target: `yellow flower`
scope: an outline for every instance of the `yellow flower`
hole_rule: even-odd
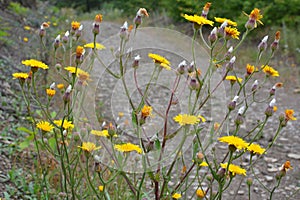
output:
[[[165,58],[157,54],[149,53],[148,56],[149,58],[153,59],[154,62],[160,64],[165,63],[163,64],[170,65],[170,62]]]
[[[96,43],[96,49],[102,50],[100,49],[105,49],[105,46],[99,43]],[[94,43],[88,43],[83,46],[86,48],[90,48],[94,49]]]
[[[286,161],[282,166],[282,168],[281,166],[282,170],[286,172],[288,169],[293,169],[291,165],[290,161]]]
[[[119,112],[118,115],[120,118],[124,116],[124,113],[123,112]]]
[[[79,29],[80,25],[80,23],[76,21],[72,21],[71,25],[73,30],[75,30]]]
[[[172,196],[173,199],[179,199],[183,196],[182,195],[178,193],[174,193]]]
[[[247,148],[248,145],[247,142],[246,142],[242,139],[236,136],[224,136],[220,138],[217,139],[221,142],[226,143],[227,143],[227,144],[235,146],[238,149],[242,149]]]
[[[260,14],[260,10],[256,8],[254,8],[251,12],[249,16],[250,18],[255,20],[259,22],[259,23],[263,25],[263,23],[259,20],[263,18],[264,17]]]
[[[64,84],[57,84],[57,88],[61,90],[62,89],[64,88]]]
[[[206,122],[206,120],[203,116],[199,115],[198,114],[198,118],[199,118],[201,122]]]
[[[254,154],[260,154],[260,155],[264,153],[265,153],[265,149],[261,147],[260,146],[260,145],[252,143],[253,144],[251,144],[247,146],[247,150]]]
[[[26,79],[30,76],[26,73],[14,73],[12,74],[13,78],[14,79]]]
[[[85,81],[89,80],[90,74],[82,70],[80,70],[77,74],[81,83],[84,85],[87,85],[87,82]]]
[[[83,47],[81,46],[77,46],[76,49],[76,56],[80,57],[84,52],[85,51]]]
[[[199,123],[200,120],[199,117],[193,115],[183,114],[179,114],[173,118],[174,120],[175,121],[181,125],[182,126],[189,124],[189,125],[193,125],[197,123]]]
[[[197,197],[201,199],[205,197],[206,193],[206,192],[201,189],[197,189],[196,193]]]
[[[273,110],[275,113],[278,109],[277,106],[273,106]]]
[[[214,17],[215,21],[221,23],[225,22],[226,20],[227,22],[227,24],[231,26],[237,26],[237,23],[233,21],[232,21],[229,19],[224,18]]]
[[[55,127],[48,122],[46,121],[40,121],[40,122],[36,124],[36,127],[43,131],[48,132],[49,132]]]
[[[31,27],[29,26],[24,26],[24,30],[31,30]]]
[[[203,25],[207,24],[208,25],[213,26],[214,22],[207,19],[201,16],[195,15],[194,16],[185,14],[184,15],[183,17],[187,20],[191,22],[195,23],[199,25]]]
[[[77,73],[76,71],[76,67],[69,66],[67,67],[63,68],[73,74],[75,74],[75,71],[78,77],[80,73],[86,73],[86,72],[79,68],[77,68]]]
[[[33,68],[37,68],[48,69],[48,66],[44,63],[40,61],[33,59],[29,59],[31,60],[23,60],[22,63],[24,65],[29,66]]]
[[[238,78],[235,76],[226,76],[226,78],[224,79],[229,80],[233,85],[237,80],[240,84],[241,83],[243,79],[242,78]]]
[[[101,148],[101,146],[96,147],[96,145],[94,143],[90,142],[84,142],[83,141],[82,146],[77,146],[80,148],[84,150],[84,151],[91,152],[95,150],[97,150]]]
[[[114,145],[114,147],[115,149],[122,152],[127,152],[136,151],[138,153],[142,153],[142,149],[137,145],[135,145],[131,143],[124,143],[126,144]]]
[[[28,42],[28,38],[26,37],[24,37],[23,40],[24,42]]]
[[[274,76],[278,77],[279,76],[279,72],[277,71],[273,68],[267,65],[265,65],[261,66],[261,67],[264,73],[268,76]]]
[[[95,17],[94,21],[97,23],[101,23],[103,19],[103,16],[101,14],[97,14]]]
[[[166,69],[167,70],[171,70],[171,67],[168,65],[164,63],[161,63],[160,65],[161,67]]]
[[[65,119],[63,123],[62,120],[55,120],[53,121],[57,126],[61,127],[63,124],[63,128],[66,129],[70,129],[70,130],[74,128],[74,126],[71,121],[66,120]]]
[[[204,161],[203,161],[198,165],[202,167],[207,167],[208,165],[208,163]]]
[[[242,175],[246,176],[246,170],[236,165],[232,164],[230,164],[228,170],[232,173],[233,177],[235,174]],[[228,163],[222,163],[220,164],[222,168],[227,169],[227,167]]]
[[[239,39],[240,32],[236,29],[238,28],[226,27],[225,28],[225,38],[226,36],[228,40],[230,37],[231,37],[235,39]]]
[[[151,116],[152,112],[152,107],[150,106],[144,105],[141,111],[142,118],[147,118],[145,117]]]
[[[288,110],[285,110],[285,118],[288,120],[296,120],[298,119],[293,116],[294,114],[294,110],[290,109],[286,109]]]
[[[98,188],[100,192],[103,192],[104,188],[104,186],[100,185]]]
[[[56,91],[53,89],[46,89],[46,92],[49,97],[53,97],[55,95]]]
[[[256,69],[254,65],[247,64],[246,69],[248,75],[252,74],[253,72],[258,70],[257,67]]]
[[[92,129],[91,134],[104,137],[109,137],[109,135],[108,130],[103,130],[101,131],[97,130],[93,130]]]

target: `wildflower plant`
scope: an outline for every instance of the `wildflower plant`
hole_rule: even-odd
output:
[[[194,35],[189,44],[188,56],[184,58],[177,52],[170,52],[161,48],[145,47],[139,44],[152,29],[142,28],[142,19],[150,16],[145,8],[139,8],[131,26],[127,21],[122,25],[117,36],[110,38],[116,40],[119,45],[115,48],[109,48],[97,42],[102,32],[101,24],[104,17],[100,14],[96,15],[90,31],[78,21],[72,21],[68,30],[64,30],[65,34],[54,39],[52,64],[33,59],[23,60],[22,64],[30,67],[30,71],[14,73],[13,78],[19,79],[32,127],[32,136],[38,156],[37,167],[41,170],[40,178],[43,189],[40,193],[42,198],[77,199],[189,199],[222,199],[232,184],[241,185],[238,181],[243,181],[248,184],[250,200],[252,182],[244,177],[251,177],[259,182],[271,198],[291,165],[288,161],[279,170],[273,188],[267,188],[254,171],[257,160],[266,154],[276,141],[282,129],[295,118],[293,110],[288,109],[277,117],[277,129],[271,141],[262,145],[260,139],[270,118],[276,119],[276,89],[283,84],[278,83],[271,88],[271,92],[266,92],[266,88],[280,73],[269,65],[280,40],[280,33],[277,31],[273,44],[268,45],[268,37],[264,37],[258,46],[257,59],[251,63],[245,63],[243,73],[234,65],[238,59],[237,52],[249,34],[261,25],[263,17],[257,7],[248,15],[248,21],[245,20],[245,32],[241,32],[236,28],[237,23],[222,16],[209,17],[210,2],[204,6],[201,16],[183,14],[184,18],[193,25]],[[49,70],[63,80],[42,88],[35,80],[40,78],[40,70]],[[95,102],[106,92],[112,94],[111,99],[100,99],[111,103],[106,104],[103,118],[97,119],[99,110],[95,110]],[[245,126],[245,120],[249,115],[249,110],[262,105],[264,111],[255,114],[260,117],[254,125]],[[42,43],[44,37],[49,37],[45,33],[46,24],[42,24],[39,34]],[[54,159],[53,168],[49,168],[41,155],[47,154],[46,159]],[[91,39],[85,43],[80,39],[89,33]],[[211,29],[206,40],[203,25]],[[38,106],[42,113],[37,117],[33,111]],[[250,156],[249,163],[242,162],[242,157]],[[55,184],[54,178],[59,176],[59,184]],[[108,48],[110,55],[102,53]],[[104,90],[107,85],[112,88]],[[165,31],[160,28],[155,31]],[[225,145],[225,150],[220,148]]]

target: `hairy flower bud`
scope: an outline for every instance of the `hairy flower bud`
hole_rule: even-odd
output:
[[[233,68],[236,58],[234,55],[230,60],[228,64],[227,62],[226,69],[229,71],[233,70]]]
[[[256,90],[258,86],[258,80],[257,81],[256,79],[252,85],[251,90],[254,92],[256,92]]]
[[[179,64],[177,70],[176,70],[178,74],[184,74],[185,73],[185,69],[187,66],[187,64],[185,60],[184,60],[180,63]]]
[[[265,36],[259,44],[258,46],[259,52],[263,52],[262,51],[266,50],[267,46],[268,35],[266,36]]]
[[[189,86],[191,90],[195,90],[199,89],[200,85],[200,84],[197,79],[193,78],[190,78],[189,85]]]
[[[208,37],[209,40],[212,45],[217,39],[218,38],[217,33],[217,27],[213,27],[215,28],[213,29]]]
[[[235,96],[233,100],[228,104],[228,108],[230,111],[235,109],[237,101],[239,97],[240,96]]]
[[[134,61],[132,65],[133,68],[137,68],[139,66],[139,62],[141,58],[140,55],[136,55],[138,56],[135,56]]]
[[[195,69],[194,65],[194,61],[190,63],[191,64],[187,66],[187,70],[189,74],[190,73],[194,71]]]

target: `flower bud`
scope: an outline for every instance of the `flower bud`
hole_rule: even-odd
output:
[[[229,71],[233,70],[233,68],[236,58],[234,55],[230,60],[228,64],[226,65],[226,69]]]
[[[277,50],[279,45],[277,44],[279,44],[280,36],[280,31],[277,31],[276,33],[274,42],[271,44],[271,50],[273,51]]]
[[[228,108],[230,111],[235,109],[237,100],[238,100],[239,96],[235,96],[233,100],[228,104]]]
[[[67,31],[63,37],[62,39],[63,43],[67,43],[69,39],[69,31]]]
[[[194,65],[194,61],[190,63],[191,64],[187,66],[187,70],[189,74],[190,73],[194,71],[195,69]]]
[[[228,50],[225,55],[226,60],[229,60],[230,56],[231,55],[233,51],[233,47],[231,46]]]
[[[133,68],[138,68],[140,59],[141,59],[140,55],[136,55],[138,56],[135,56],[134,61],[132,65]]]
[[[265,50],[266,50],[267,46],[268,35],[264,37],[258,46],[259,52],[261,52]]]
[[[246,29],[252,30],[253,29],[256,27],[256,20],[252,18],[249,18],[249,19],[245,25]]]
[[[252,85],[251,90],[252,92],[256,92],[256,90],[258,86],[258,80],[255,80],[253,84]]]
[[[121,28],[120,26],[121,29],[119,33],[120,38],[125,40],[126,42],[129,38],[128,25],[127,21],[126,20]]]
[[[252,178],[248,178],[246,182],[246,183],[248,186],[252,186],[253,182],[253,179]]]
[[[285,116],[282,112],[279,116],[279,121],[282,122],[285,120]]]
[[[218,38],[217,33],[217,27],[213,27],[215,28],[213,29],[208,37],[209,40],[212,45],[217,39]]]
[[[190,78],[189,85],[190,89],[192,90],[196,90],[200,88],[200,84],[197,79],[193,78]]]
[[[77,41],[82,34],[83,25],[81,24],[79,28],[75,33],[75,37],[77,38]]]
[[[53,45],[55,50],[60,46],[60,35],[58,35],[54,41]]]
[[[276,90],[276,86],[273,86],[269,92],[270,96],[276,95],[275,94]]]
[[[207,18],[207,15],[209,11],[209,9],[211,5],[210,1],[209,3],[208,1],[203,8],[201,16],[205,18]]]
[[[94,23],[93,22],[93,27],[92,32],[94,35],[95,36],[99,34],[100,30],[100,24]]]
[[[223,178],[225,175],[226,169],[222,168],[219,168],[217,172],[217,174],[219,178]]]
[[[54,91],[55,87],[55,82],[54,82],[50,85],[50,89],[53,89]]]
[[[42,25],[39,31],[39,35],[41,39],[42,38],[46,35],[46,31]]]
[[[66,103],[70,101],[70,96],[72,89],[72,87],[73,86],[69,85],[64,94],[63,97],[64,102]]]
[[[217,36],[219,37],[223,37],[225,34],[225,28],[228,24],[227,20],[225,20],[221,25],[218,30],[217,32]]]
[[[185,73],[185,69],[187,66],[187,64],[185,60],[184,60],[180,63],[179,64],[177,69],[177,73],[180,74],[184,74]]]

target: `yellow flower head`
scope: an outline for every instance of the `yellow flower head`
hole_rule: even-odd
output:
[[[77,146],[87,152],[89,152],[89,153],[93,151],[97,150],[101,148],[101,146],[96,147],[96,145],[94,143],[90,142],[84,142],[83,141],[82,146]]]
[[[37,128],[41,130],[47,132],[49,132],[55,127],[48,122],[46,121],[41,121],[37,123],[36,126]]]
[[[275,38],[278,42],[280,39],[280,31],[277,31],[275,35]]]
[[[211,4],[210,2],[207,2],[203,8],[203,11],[207,13],[209,11]]]
[[[85,51],[83,47],[81,46],[77,46],[76,51],[76,56],[79,57],[82,55],[83,55],[84,51]]]
[[[229,80],[233,85],[237,80],[240,84],[241,83],[243,79],[242,78],[238,78],[235,76],[226,76],[226,78],[224,79]]]
[[[82,70],[81,70],[77,73],[80,81],[86,83],[87,80],[90,80],[89,76],[90,78],[90,74]]]
[[[221,142],[229,144],[227,145],[232,145],[236,147],[238,149],[243,149],[247,148],[248,145],[247,142],[246,142],[242,139],[236,136],[224,136],[220,138],[217,139]]]
[[[103,19],[103,16],[101,14],[97,14],[95,17],[94,21],[97,23],[101,23]]]
[[[137,145],[130,143],[124,143],[126,144],[114,145],[114,147],[115,149],[121,152],[128,152],[135,151],[140,154],[141,152],[142,154],[142,149]]]
[[[257,70],[254,65],[247,64],[246,69],[248,75],[252,74],[254,71],[258,71]]]
[[[141,114],[143,118],[145,118],[152,115],[152,107],[150,106],[144,105],[144,106],[141,111]]]
[[[205,197],[206,193],[206,192],[201,189],[197,189],[196,194],[198,198],[203,199]]]
[[[75,71],[78,77],[80,73],[88,73],[79,68],[77,68],[77,73],[76,71],[76,67],[69,66],[64,68],[64,69],[68,71],[70,73],[75,74]]]
[[[62,120],[54,120],[53,122],[59,127],[63,126],[64,129],[68,129],[72,130],[74,127],[74,126],[71,121],[65,120],[64,119],[64,123]]]
[[[164,57],[157,54],[149,53],[148,56],[149,58],[153,59],[154,62],[160,64],[164,63],[166,65],[170,65],[170,62],[165,58]]]
[[[285,110],[285,116],[286,120],[297,120],[297,118],[293,116],[294,114],[294,110],[290,109],[286,109],[288,110]]]
[[[183,196],[182,195],[178,193],[174,193],[172,196],[173,199],[179,199]]]
[[[104,186],[100,185],[98,188],[100,192],[103,192],[104,188]]]
[[[208,163],[204,161],[203,161],[198,165],[202,167],[207,167],[208,165]]]
[[[64,84],[60,83],[62,84],[57,84],[57,88],[61,90],[62,89],[64,88]]]
[[[246,170],[236,165],[232,164],[230,164],[228,170],[232,173],[233,177],[235,174],[242,175],[246,176]],[[222,163],[220,164],[222,168],[227,169],[227,167],[228,163]]]
[[[26,37],[24,37],[23,40],[24,42],[28,42],[28,38]]]
[[[53,89],[46,89],[46,92],[49,97],[53,97],[55,95],[56,91]]]
[[[171,67],[168,65],[164,63],[161,63],[160,66],[165,69],[167,70],[171,70]]]
[[[28,78],[30,76],[26,73],[13,73],[12,75],[14,80],[15,79],[24,79],[24,80]]]
[[[48,69],[48,66],[44,63],[40,61],[33,59],[29,59],[31,60],[23,60],[22,63],[24,65],[29,66],[33,68],[37,68]]]
[[[239,39],[240,32],[236,29],[238,28],[226,27],[225,28],[225,35],[226,39],[229,39],[231,37],[235,39]]]
[[[180,114],[176,116],[173,119],[182,126],[187,125],[193,125],[199,123],[200,120],[199,117],[192,115],[184,114]]]
[[[109,135],[108,130],[103,130],[101,131],[97,130],[93,130],[92,129],[91,134],[98,136],[105,137],[109,137]]]
[[[253,19],[257,21],[261,24],[264,24],[259,20],[263,18],[264,17],[260,14],[260,10],[256,8],[254,8],[251,12],[249,16],[249,18]]]
[[[183,17],[187,20],[191,22],[195,23],[199,25],[203,25],[207,24],[211,26],[213,26],[214,22],[207,19],[201,16],[195,15],[192,16],[192,15],[183,14],[185,15]]]
[[[267,65],[264,65],[261,67],[264,73],[268,76],[273,76],[278,77],[279,76],[279,72],[277,71],[273,68]]]
[[[31,30],[31,27],[29,26],[24,26],[24,30]]]
[[[286,161],[282,166],[282,168],[281,166],[282,170],[286,172],[287,170],[292,169],[293,169],[291,165],[290,161]]]
[[[80,26],[80,23],[76,21],[72,21],[71,26],[73,30],[78,30]]]
[[[251,152],[253,154],[260,154],[260,155],[264,153],[265,153],[266,150],[264,148],[260,147],[260,145],[252,143],[252,145],[251,143],[248,147],[247,145],[247,150]]]
[[[227,24],[231,26],[237,26],[237,23],[233,21],[232,21],[229,19],[224,18],[214,17],[215,21],[221,23],[225,23],[223,22],[227,21]]]
[[[90,48],[94,49],[94,43],[88,43],[84,45],[84,48]],[[105,46],[99,43],[96,43],[96,49],[103,50],[101,49],[105,49]]]

